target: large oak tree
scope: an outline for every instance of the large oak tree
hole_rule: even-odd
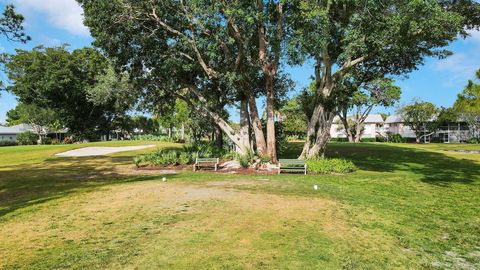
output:
[[[443,48],[457,38],[459,34],[466,35],[466,29],[478,25],[479,4],[474,1],[398,0],[377,1],[349,0],[335,1],[329,0],[299,0],[296,20],[295,31],[290,41],[289,51],[293,62],[301,63],[305,60],[314,61],[315,87],[314,103],[310,112],[306,140],[301,157],[309,158],[323,154],[330,138],[329,133],[339,100],[343,100],[341,92],[343,79],[350,73],[363,73],[363,69],[373,73],[378,77],[408,73],[421,65],[426,57],[445,57],[450,53]]]

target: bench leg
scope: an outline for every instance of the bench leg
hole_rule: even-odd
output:
[[[193,171],[196,172],[196,164],[194,164],[193,167]]]
[[[218,168],[218,164],[215,164],[215,170],[216,172]]]

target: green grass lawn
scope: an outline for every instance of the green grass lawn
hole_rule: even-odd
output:
[[[480,269],[480,154],[457,153],[450,150],[480,149],[479,145],[431,144],[427,145],[366,143],[355,145],[337,142],[329,147],[328,156],[352,160],[361,170],[347,175],[237,175],[203,172],[197,173],[185,172],[174,175],[163,175],[152,172],[139,173],[133,169],[132,156],[152,150],[124,152],[102,157],[64,158],[53,154],[86,145],[7,147],[0,148],[0,269],[120,269],[341,269]],[[283,157],[296,157],[302,145],[292,142]],[[153,143],[136,141],[89,144],[118,146]],[[178,147],[174,144],[154,143],[161,147]],[[312,189],[316,183],[320,190]]]

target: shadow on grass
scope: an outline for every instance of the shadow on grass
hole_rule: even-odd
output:
[[[327,149],[327,157],[334,158],[343,158],[353,161],[356,166],[365,171],[386,172],[393,172],[397,171],[410,172],[420,176],[420,180],[427,183],[438,185],[447,185],[454,182],[467,184],[472,183],[480,179],[480,163],[467,159],[455,158],[442,153],[435,152],[409,146],[394,146],[386,144],[362,144],[332,143]],[[291,143],[284,155],[285,158],[297,158],[301,151],[303,143]]]
[[[20,165],[16,167],[8,166],[0,167],[0,218],[10,212],[30,206],[47,202],[51,200],[61,198],[73,193],[89,192],[99,187],[116,184],[157,179],[163,175],[157,175],[139,176],[123,174],[117,170],[119,165],[131,165],[132,156],[102,156],[100,157],[86,157],[68,158],[52,157],[43,162],[34,164]],[[169,175],[170,179],[175,177],[175,175]]]

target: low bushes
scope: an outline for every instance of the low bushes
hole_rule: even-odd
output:
[[[196,143],[183,146],[182,149],[158,149],[151,153],[138,156],[134,158],[134,162],[137,167],[144,166],[152,165],[159,166],[168,166],[185,165],[193,163],[197,157],[208,158],[222,157],[227,153],[222,149],[220,149],[214,145],[210,143]]]
[[[17,141],[19,145],[33,145],[37,144],[38,137],[35,133],[28,131],[26,132],[24,132],[17,135]]]
[[[480,142],[480,138],[472,138],[468,140],[467,143],[472,144],[479,144]]]
[[[17,142],[13,141],[0,141],[0,147],[7,146],[16,146],[17,144]]]
[[[396,143],[404,143],[407,141],[399,134],[389,134],[388,136],[389,142]]]
[[[134,140],[151,141],[170,142],[175,142],[175,139],[172,137],[162,135],[158,135],[146,134],[144,135],[134,135],[132,139]]]
[[[350,161],[342,159],[311,159],[307,161],[307,170],[309,173],[316,174],[343,173],[349,173],[357,170],[356,166]]]

